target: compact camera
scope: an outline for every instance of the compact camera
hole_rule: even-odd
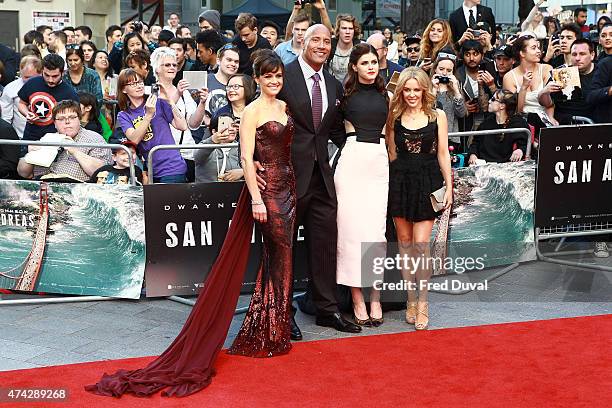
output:
[[[437,76],[437,78],[440,84],[449,84],[450,82],[450,78],[447,76]]]
[[[151,95],[159,96],[159,84],[155,83],[151,85]]]
[[[134,32],[139,33],[142,31],[143,27],[143,23],[140,21],[135,21],[133,22],[132,23],[132,27]]]
[[[304,5],[308,4],[312,4],[315,3],[315,0],[295,0],[295,1],[294,5],[304,7]]]

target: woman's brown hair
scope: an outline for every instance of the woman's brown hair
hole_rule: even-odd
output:
[[[118,104],[121,111],[127,111],[129,108],[130,101],[127,95],[124,90],[128,83],[139,81],[143,81],[144,79],[140,77],[136,71],[130,68],[128,68],[121,71],[118,78],[118,89],[117,94]]]
[[[446,47],[453,48],[451,28],[447,20],[441,19],[433,19],[427,26],[423,34],[420,45],[420,52],[419,59],[429,58],[434,61],[439,51]],[[435,45],[430,41],[429,35],[435,24],[438,24],[442,25],[443,31],[443,36],[440,42]]]
[[[371,45],[366,43],[359,43],[353,47],[349,57],[348,70],[344,87],[345,91],[344,98],[345,103],[353,93],[357,91],[359,81],[357,72],[352,68],[357,66],[359,60],[362,56],[370,54],[378,58],[378,55],[375,48]],[[376,89],[387,97],[387,93],[385,89],[385,83],[383,77],[379,74],[375,80]]]

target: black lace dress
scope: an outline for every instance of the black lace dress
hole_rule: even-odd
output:
[[[398,119],[394,127],[394,138],[397,154],[397,159],[390,163],[389,194],[389,214],[394,217],[402,217],[411,222],[416,222],[435,219],[442,212],[434,212],[429,195],[443,186],[444,182],[441,170],[438,163],[437,154],[437,147],[438,129],[437,122],[431,122],[422,128],[413,130],[405,128]]]

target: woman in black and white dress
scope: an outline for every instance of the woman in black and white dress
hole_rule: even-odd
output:
[[[377,51],[370,45],[364,43],[354,46],[349,58],[348,74],[345,84],[345,98],[342,108],[347,136],[346,142],[342,149],[334,177],[338,203],[337,218],[338,231],[337,256],[337,283],[351,287],[355,323],[366,326],[378,326],[383,323],[380,292],[373,288],[377,280],[382,282],[383,275],[377,275],[373,272],[371,262],[374,257],[386,257],[386,220],[388,189],[388,158],[385,146],[384,127],[388,111],[388,100],[383,79],[379,74]],[[371,288],[369,316],[366,308],[362,288]]]

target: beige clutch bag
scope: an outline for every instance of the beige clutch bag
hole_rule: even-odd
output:
[[[430,198],[434,211],[438,212],[443,210],[444,208],[444,204],[443,204],[445,192],[446,192],[446,186],[444,186],[439,189],[435,191],[430,194]]]

